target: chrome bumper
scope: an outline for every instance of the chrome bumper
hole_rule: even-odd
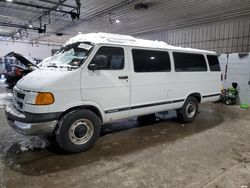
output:
[[[26,135],[40,135],[49,134],[53,132],[57,123],[57,121],[53,121],[40,123],[25,123],[17,121],[8,120],[8,122],[13,129],[19,133]]]
[[[27,119],[31,119],[29,118],[31,117],[27,118],[26,115],[23,113],[22,113],[15,108],[12,104],[11,104],[7,106],[5,111],[6,115],[6,118],[10,126],[19,133],[26,135],[41,135],[53,133],[57,123],[57,120],[53,120],[41,122],[30,122],[32,123],[27,122]],[[35,117],[39,114],[35,114],[37,115],[33,117]]]

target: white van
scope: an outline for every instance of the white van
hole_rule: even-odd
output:
[[[21,79],[14,88],[13,102],[6,107],[6,116],[10,126],[20,133],[30,135],[53,134],[63,150],[71,153],[83,151],[92,147],[96,141],[101,131],[101,124],[136,116],[140,116],[173,109],[177,110],[178,117],[185,122],[193,121],[197,113],[199,103],[218,100],[221,87],[221,73],[217,57],[215,52],[187,48],[175,47],[162,42],[138,39],[128,36],[102,33],[79,34],[69,40],[59,52],[43,61],[39,69],[32,72]]]

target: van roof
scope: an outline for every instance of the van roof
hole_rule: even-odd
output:
[[[161,41],[157,41],[141,39],[137,38],[127,35],[122,35],[107,33],[89,33],[87,34],[79,34],[74,37],[70,38],[65,44],[66,45],[77,42],[91,42],[95,44],[109,44],[120,45],[138,47],[158,48],[163,49],[167,49],[181,51],[194,52],[201,53],[216,54],[216,52],[212,51],[203,50],[191,48],[187,48],[170,45],[165,42]]]

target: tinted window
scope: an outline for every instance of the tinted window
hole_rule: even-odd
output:
[[[167,72],[171,70],[170,61],[170,60],[168,52],[160,51],[145,50],[133,49],[132,51],[134,66],[134,71],[137,72]]]
[[[101,64],[104,65],[99,69],[106,70],[120,70],[124,68],[124,52],[123,48],[113,47],[100,47],[95,56],[90,64],[94,63],[97,64],[98,64],[98,61],[106,62]]]
[[[188,72],[203,71],[207,71],[207,67],[205,59],[203,55],[201,54],[181,53],[183,52],[173,52],[174,61],[175,67],[175,71],[178,72]]]
[[[210,71],[220,71],[220,67],[218,59],[218,57],[214,55],[207,55],[208,63],[209,63]]]

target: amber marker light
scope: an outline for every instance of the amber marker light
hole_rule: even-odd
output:
[[[38,105],[46,105],[53,104],[54,102],[54,97],[52,93],[46,92],[41,92],[43,93],[38,93],[35,100],[35,104]]]

